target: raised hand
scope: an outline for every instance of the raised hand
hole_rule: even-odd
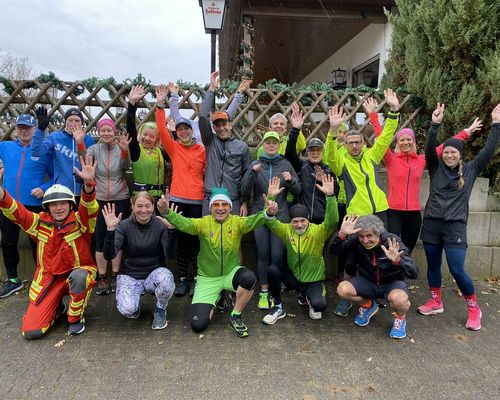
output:
[[[464,130],[467,132],[468,138],[473,132],[477,131],[480,131],[483,126],[482,122],[479,118],[475,118],[474,122],[467,128]]]
[[[161,195],[160,199],[158,199],[157,204],[157,208],[161,215],[162,213],[162,215],[166,214],[169,208],[169,191],[170,190],[166,189],[164,194]]]
[[[131,87],[131,89],[128,96],[130,104],[135,105],[140,101],[146,96],[147,92],[144,86],[142,85],[136,85]]]
[[[286,188],[284,187],[280,187],[280,179],[278,176],[274,176],[269,182],[267,195],[269,196],[273,196],[275,198]]]
[[[333,133],[338,130],[338,129],[346,119],[346,115],[341,107],[341,106],[337,107],[332,107],[329,112],[329,116],[330,128],[331,132]]]
[[[255,172],[259,172],[261,169],[261,163],[259,162],[256,163],[252,165],[252,170]]]
[[[392,89],[388,89],[384,90],[384,96],[387,103],[390,107],[392,112],[397,112],[399,109],[399,104],[400,104],[396,94]]]
[[[107,228],[107,230],[112,231],[114,231],[118,225],[122,218],[122,213],[121,213],[117,216],[116,217],[115,210],[115,204],[113,203],[107,203],[107,204],[103,206],[102,212]]]
[[[492,122],[493,124],[498,123],[500,123],[500,104],[497,104],[497,105],[492,112],[491,116],[492,118]]]
[[[346,215],[343,220],[341,227],[338,234],[342,234],[346,236],[357,233],[362,229],[360,228],[355,228],[355,226],[359,218],[355,215]]]
[[[122,151],[124,152],[128,152],[129,150],[129,145],[131,142],[132,138],[129,138],[129,134],[126,132],[121,132],[118,137],[117,140],[117,144]]]
[[[219,87],[220,86],[219,75],[219,71],[213,71],[210,76],[210,80],[209,91],[215,92]]]
[[[240,214],[239,212],[240,217],[246,217],[248,214],[248,206],[247,202],[242,202],[240,206]]]
[[[304,119],[303,113],[300,108],[300,107],[297,102],[293,102],[291,106],[292,110],[291,120],[292,122],[292,126],[297,129],[301,129],[304,123],[305,117]]]
[[[36,116],[38,124],[38,127],[42,132],[46,130],[50,122],[50,118],[48,116],[48,112],[47,108],[41,106],[37,108],[36,112]]]
[[[170,82],[167,84],[167,88],[170,93],[173,94],[177,95],[179,90],[179,89],[178,85],[172,82]]]
[[[40,188],[35,188],[31,190],[30,194],[35,197],[38,198],[42,198],[44,194],[44,190]]]
[[[84,159],[82,156],[79,157],[82,168],[81,172],[77,167],[73,168],[74,172],[86,183],[90,183],[94,181],[95,174],[96,164],[90,154],[86,154]]]
[[[286,182],[290,182],[292,180],[292,176],[290,172],[289,171],[285,171],[280,174],[284,177],[284,178]]]
[[[437,103],[436,109],[433,111],[432,116],[432,121],[433,123],[440,124],[444,116],[445,105],[440,103]]]
[[[168,116],[166,122],[167,120],[167,129],[171,132],[175,132],[176,130],[176,125],[175,120],[172,116]]]
[[[322,185],[316,184],[316,187],[320,190],[327,196],[332,196],[334,193],[334,177],[330,175],[326,174],[325,173],[322,177],[321,182],[322,180]]]
[[[278,210],[278,205],[275,201],[269,200],[267,196],[264,194],[262,194],[264,201],[266,205],[266,213],[270,216],[274,216],[277,214]]]
[[[372,113],[376,112],[376,109],[378,105],[378,104],[375,98],[370,97],[364,101],[363,104],[364,107],[368,113]]]
[[[314,164],[314,172],[310,174],[317,180],[317,181],[322,182],[322,179],[325,174],[324,169],[320,167],[322,166],[316,164],[315,166]]]
[[[79,125],[72,129],[72,132],[71,132],[77,144],[78,143],[83,143],[85,135],[85,130],[83,126],[81,125]]]
[[[242,80],[237,91],[240,93],[244,93],[245,91],[249,89],[250,85],[253,82],[250,80]]]
[[[388,259],[397,264],[398,263],[400,262],[400,256],[405,252],[403,251],[399,251],[400,247],[400,245],[396,238],[390,239],[392,238],[388,238],[388,246],[390,247],[386,248],[383,244],[381,247]]]
[[[157,104],[163,105],[164,104],[168,94],[168,88],[166,85],[162,84],[155,88],[155,92],[157,101]]]

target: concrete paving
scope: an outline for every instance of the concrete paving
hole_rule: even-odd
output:
[[[185,298],[172,300],[168,311],[170,325],[163,331],[151,331],[153,296],[145,295],[142,300],[142,314],[138,320],[128,320],[117,313],[112,295],[101,297],[92,294],[86,313],[86,331],[78,337],[67,337],[67,322],[59,321],[45,337],[38,341],[28,342],[21,337],[19,330],[21,319],[27,305],[27,289],[18,295],[0,300],[0,399],[227,399],[500,399],[500,360],[499,356],[500,306],[499,286],[477,281],[477,290],[483,311],[483,329],[476,333],[465,329],[466,308],[464,300],[458,296],[451,282],[443,290],[445,313],[435,317],[426,317],[415,314],[415,307],[427,298],[425,281],[415,281],[411,291],[412,309],[408,317],[408,337],[400,341],[389,339],[388,334],[392,321],[389,309],[381,309],[368,326],[361,329],[353,324],[354,309],[345,320],[333,315],[333,307],[339,299],[331,291],[330,305],[322,320],[313,322],[308,316],[306,308],[297,305],[295,292],[285,293],[284,302],[289,316],[270,327],[259,322],[264,313],[256,308],[256,296],[243,314],[252,336],[239,340],[226,325],[227,314],[216,314],[207,331],[201,336],[191,331],[188,318],[189,300]]]

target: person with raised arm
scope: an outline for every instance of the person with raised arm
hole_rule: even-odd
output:
[[[168,92],[167,86],[159,85],[156,89],[157,106],[156,111],[156,122],[161,143],[172,163],[173,171],[172,180],[170,188],[170,199],[184,216],[192,218],[198,218],[202,216],[202,207],[204,196],[203,183],[206,166],[206,154],[205,147],[193,139],[192,121],[184,118],[177,121],[172,128],[175,130],[178,140],[174,140],[166,126],[165,110],[163,109]],[[190,265],[192,265],[194,280],[196,276],[196,258],[199,251],[199,238],[181,232],[177,232],[177,264],[180,282],[174,294],[179,297],[187,295],[190,290],[190,286],[187,279]],[[194,291],[195,281],[191,287]]]
[[[290,223],[283,223],[274,218],[265,222],[266,226],[283,241],[286,248],[288,267],[280,271],[274,264],[268,267],[268,278],[270,294],[274,300],[274,305],[262,321],[269,325],[286,316],[281,300],[281,281],[288,288],[299,291],[298,304],[309,306],[309,318],[317,320],[322,318],[322,313],[327,307],[326,275],[323,254],[324,243],[333,233],[338,221],[338,211],[334,191],[334,176],[324,174],[321,178],[321,185],[317,183],[317,189],[325,195],[327,204],[324,219],[321,224],[311,223],[309,211],[303,204],[295,204],[290,209]],[[276,198],[284,188],[280,188],[280,180],[277,176],[270,181],[268,193],[269,198]]]
[[[426,167],[426,158],[425,153],[417,154],[415,134],[410,128],[403,128],[396,133],[396,145],[394,151],[388,148],[384,156],[383,161],[387,171],[388,183],[388,192],[387,197],[389,206],[388,213],[388,231],[401,237],[411,254],[417,241],[422,224],[421,209],[419,194],[423,171]],[[378,120],[376,99],[368,98],[363,104],[368,113],[374,131],[377,136],[383,131]],[[474,132],[481,129],[482,123],[477,117],[470,127],[455,135],[455,139],[465,140]],[[438,156],[442,155],[443,143],[436,148]]]
[[[13,199],[11,195],[0,186],[0,211],[12,221],[18,225],[30,236],[37,241],[37,260],[35,274],[29,290],[29,305],[22,322],[21,331],[24,338],[28,340],[40,338],[45,334],[58,317],[66,313],[69,324],[68,335],[78,335],[86,329],[83,314],[96,277],[96,266],[91,256],[90,245],[99,207],[95,197],[95,165],[90,154],[80,158],[81,171],[75,167],[74,171],[83,182],[82,196],[77,212],[75,197],[69,188],[60,184],[53,185],[44,194],[42,200],[43,212],[33,213]],[[67,294],[70,298],[69,305],[62,301]],[[4,174],[1,168],[0,177]]]
[[[209,205],[211,214],[200,218],[187,218],[177,213],[169,207],[168,190],[158,202],[158,208],[163,216],[177,229],[200,238],[200,252],[198,256],[198,271],[197,284],[191,307],[191,327],[196,332],[200,332],[206,329],[213,315],[215,305],[221,296],[222,290],[235,292],[235,303],[228,320],[228,325],[240,339],[249,336],[248,329],[242,318],[242,313],[252,296],[256,280],[255,274],[249,269],[241,265],[240,256],[241,236],[264,224],[265,220],[276,214],[278,206],[274,201],[269,200],[265,194],[262,195],[264,207],[260,212],[247,217],[242,217],[231,214],[232,201],[227,190],[223,188],[213,190]]]
[[[491,130],[484,146],[475,158],[467,163],[463,159],[464,146],[462,141],[455,138],[445,140],[441,160],[436,150],[438,130],[444,115],[444,105],[438,103],[432,115],[432,122],[427,137],[425,151],[430,180],[430,191],[424,213],[421,235],[428,264],[427,275],[431,299],[416,309],[420,314],[429,315],[442,313],[444,309],[441,293],[442,278],[441,274],[442,252],[446,255],[448,267],[466,302],[468,309],[468,316],[465,327],[473,331],[481,329],[482,313],[477,301],[474,285],[471,278],[465,269],[465,260],[467,253],[467,225],[469,210],[469,201],[475,180],[486,167],[492,158],[500,142],[500,103],[495,107],[491,114],[492,120]]]

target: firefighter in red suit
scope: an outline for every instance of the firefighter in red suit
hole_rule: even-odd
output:
[[[84,159],[80,157],[82,170],[75,169],[75,173],[83,179],[84,183],[79,208],[75,212],[76,204],[74,196],[70,189],[60,184],[54,185],[45,192],[42,202],[45,211],[37,214],[29,211],[21,204],[16,202],[0,185],[0,209],[10,220],[18,225],[37,241],[37,258],[35,274],[29,292],[29,305],[23,320],[21,329],[23,337],[28,340],[39,338],[45,334],[57,317],[66,311],[69,324],[68,334],[75,335],[82,333],[85,328],[83,315],[85,307],[96,277],[96,265],[91,256],[90,245],[92,235],[94,231],[99,206],[95,198],[95,185],[94,180],[95,166],[90,155]],[[63,297],[69,294],[69,304],[63,301]],[[0,169],[0,179],[3,175],[3,169]]]

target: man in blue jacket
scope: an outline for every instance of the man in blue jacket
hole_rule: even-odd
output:
[[[29,210],[37,213],[42,211],[41,201],[45,192],[53,183],[52,161],[49,156],[42,157],[37,160],[31,160],[31,143],[37,124],[36,119],[30,115],[22,114],[17,117],[15,129],[17,140],[0,142],[0,160],[2,161],[4,170],[3,185],[8,192],[12,194],[15,200],[21,203]],[[24,288],[22,282],[18,277],[17,269],[20,257],[18,249],[19,233],[20,228],[1,213],[0,214],[1,245],[3,254],[3,258],[8,280],[0,289],[0,298],[4,298]],[[36,262],[36,242],[30,239],[34,259]]]
[[[32,156],[36,158],[46,154],[50,155],[53,161],[54,179],[54,184],[61,184],[69,188],[74,194],[78,205],[81,189],[81,181],[74,171],[74,167],[81,169],[79,161],[79,155],[83,156],[86,148],[90,147],[94,143],[94,139],[89,135],[85,134],[83,115],[79,109],[73,108],[67,110],[64,117],[65,121],[65,126],[62,130],[58,130],[53,132],[44,139],[44,132],[49,123],[49,118],[46,110],[41,108],[37,111],[38,125],[39,125],[33,137],[32,150]]]

